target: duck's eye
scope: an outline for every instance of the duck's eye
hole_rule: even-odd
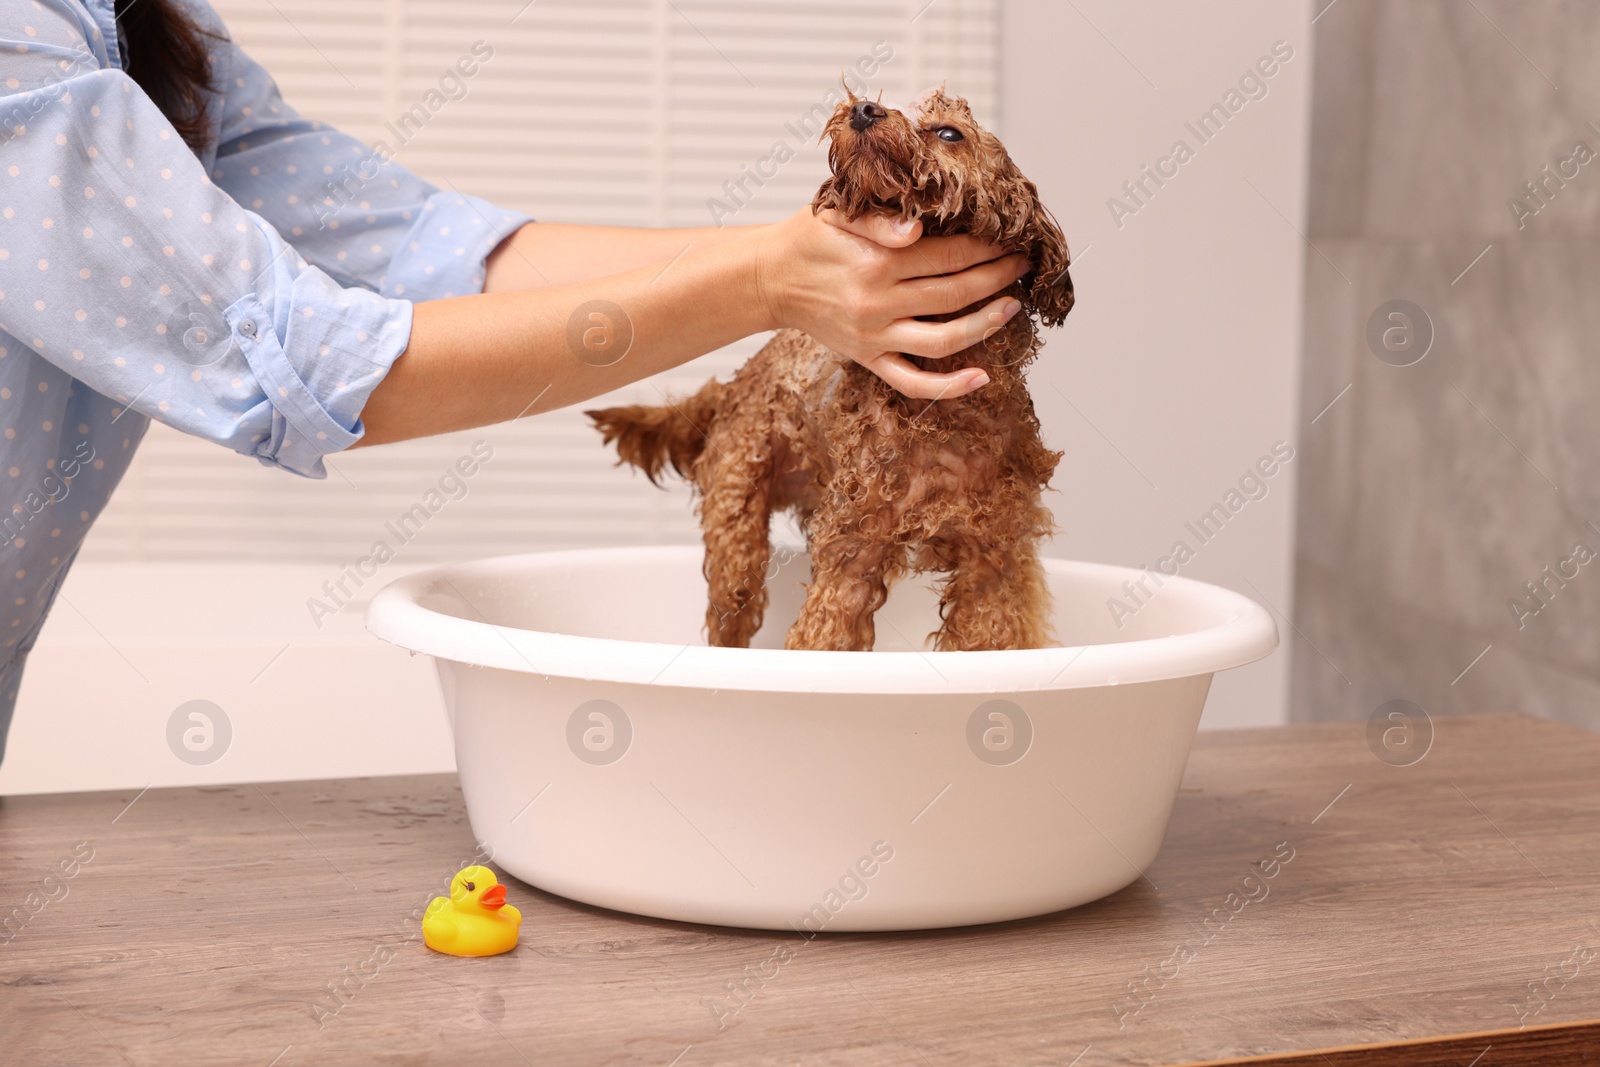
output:
[[[467,892],[471,892],[475,891],[475,883],[470,881],[464,883],[464,888]]]
[[[964,141],[964,135],[958,130],[952,127],[945,126],[936,128],[934,132],[938,138],[948,143],[958,143]]]

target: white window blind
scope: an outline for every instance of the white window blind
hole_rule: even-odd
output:
[[[814,136],[798,137],[799,121],[880,40],[894,50],[869,83],[900,101],[940,81],[969,99],[982,122],[996,129],[999,0],[925,0],[836,3],[783,0],[508,0],[214,0],[237,41],[271,72],[294,107],[366,140],[396,141],[384,126],[414,105],[477,40],[495,49],[462,98],[445,104],[397,154],[398,161],[430,180],[521,209],[542,220],[647,226],[711,224],[708,202],[783,141],[797,153],[730,221],[739,224],[774,221],[806,204],[827,170]],[[343,563],[362,555],[480,437],[492,443],[495,456],[398,553],[412,563],[565,546],[695,540],[697,533],[685,488],[663,492],[613,463],[585,419],[571,409],[486,429],[334,456],[326,482],[308,482],[156,424],[82,553],[86,561],[256,560]],[[764,340],[756,337],[602,401],[649,401],[731,371]]]

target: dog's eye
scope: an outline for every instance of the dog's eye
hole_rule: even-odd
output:
[[[952,127],[945,126],[937,128],[933,131],[940,139],[948,143],[958,143],[964,141],[964,135],[958,130]]]

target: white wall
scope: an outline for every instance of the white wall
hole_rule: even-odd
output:
[[[453,771],[453,748],[431,660],[378,641],[361,624],[367,601],[379,585],[418,568],[397,563],[383,570],[346,609],[316,627],[304,604],[326,581],[339,579],[339,567],[313,564],[83,563],[72,570],[26,669],[22,692],[0,776],[0,794]],[[232,737],[212,736],[206,764],[182,763],[169,747],[167,723],[181,704],[206,700],[222,710]]]
[[[1295,231],[1303,210],[1310,57],[1307,7],[1266,0],[1230,0],[1194,10],[1175,1],[1135,7],[1106,0],[1005,0],[1000,127],[1016,159],[1040,185],[1072,242],[1079,304],[1034,371],[1034,394],[1049,441],[1067,453],[1057,477],[1058,555],[1131,564],[1156,563],[1185,529],[1279,439],[1293,442],[1303,246]],[[4,793],[450,770],[454,760],[430,664],[373,640],[361,629],[359,601],[319,630],[309,624],[304,599],[339,571],[335,563],[118,562],[106,545],[75,567],[29,665],[0,783]],[[1270,480],[1270,495],[1243,508],[1182,572],[1290,607],[1295,464]],[[1296,52],[1254,101],[1119,230],[1105,201],[1189,132],[1183,129],[1280,38]],[[1294,643],[1287,639],[1272,659],[1217,678],[1203,725],[1212,727],[1285,722],[1287,660]],[[223,758],[200,767],[178,761],[167,748],[164,725],[179,703],[212,700],[228,714],[234,738]],[[182,477],[184,455],[156,429],[141,459],[160,466],[137,477]],[[371,472],[350,456],[346,467],[366,492],[374,482],[405,495],[405,477],[384,474],[375,455]],[[282,478],[240,459],[241,478]],[[419,491],[438,465],[430,458],[415,475]],[[510,448],[515,435],[503,427],[490,435]],[[461,522],[480,521],[464,501]]]
[[[1003,9],[1001,101],[1007,147],[1053,208],[1074,250],[1078,304],[1032,373],[1032,392],[1050,443],[1067,452],[1056,477],[1059,536],[1051,554],[1152,567],[1182,538],[1198,551],[1182,574],[1228,586],[1291,614],[1295,462],[1267,481],[1268,495],[1243,507],[1204,547],[1183,526],[1214,505],[1275,441],[1296,441],[1302,265],[1311,56],[1309,4],[1254,0],[1191,4],[1175,0],[1135,5],[1113,0],[1007,0]],[[1280,615],[1281,648],[1267,660],[1216,678],[1202,727],[1285,723],[1289,655],[1314,654]],[[1267,96],[1248,103],[1204,146],[1183,125],[1204,113],[1279,39],[1295,53],[1266,83]],[[1132,216],[1115,223],[1106,202],[1183,138],[1196,154]]]

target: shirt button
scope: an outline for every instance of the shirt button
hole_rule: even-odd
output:
[[[239,324],[238,329],[241,334],[247,337],[253,337],[256,332],[256,326],[253,320],[246,319]]]

